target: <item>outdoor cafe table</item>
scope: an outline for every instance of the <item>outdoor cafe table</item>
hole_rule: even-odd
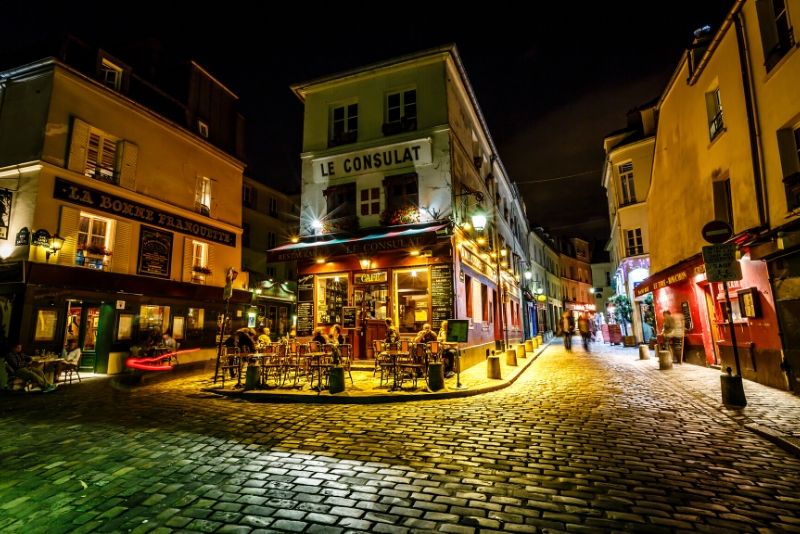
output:
[[[322,384],[321,379],[322,371],[321,358],[327,354],[321,351],[319,352],[308,352],[304,355],[308,360],[310,364],[311,368],[311,389],[317,389],[318,394],[322,391]],[[316,367],[318,372],[317,384],[316,388],[314,387],[313,382],[313,368]]]
[[[48,357],[34,357],[31,358],[34,365],[42,370],[42,372],[46,380],[48,377],[48,373],[52,374],[52,380],[49,382],[55,383],[57,380],[56,372],[60,363],[66,362],[66,360],[62,358]]]
[[[393,384],[389,391],[395,391],[401,389],[397,382],[397,374],[398,366],[397,362],[399,357],[403,356],[408,357],[409,355],[409,351],[395,350],[386,350],[382,353],[391,358],[393,377]]]

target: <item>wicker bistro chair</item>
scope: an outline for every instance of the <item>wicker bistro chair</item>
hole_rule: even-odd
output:
[[[230,373],[230,377],[231,379],[240,377],[242,368],[242,357],[238,348],[231,348],[223,346],[221,355],[220,356],[220,371],[222,382],[222,387],[224,390],[225,384],[225,379],[226,373]]]
[[[263,356],[261,368],[262,376],[262,385],[269,386],[270,376],[273,380],[275,387],[279,387],[283,385],[287,375],[288,361],[286,347],[285,345],[279,345],[274,347],[270,347],[270,351]]]
[[[411,345],[408,356],[402,356],[398,361],[398,365],[401,376],[401,386],[407,375],[412,382],[414,388],[416,388],[418,378],[426,379],[427,373],[427,367],[426,363],[427,357],[427,348],[426,344],[419,343],[415,343]]]
[[[73,378],[73,373],[77,378],[79,383],[81,382],[81,378],[78,370],[80,363],[80,357],[76,360],[70,363],[69,361],[61,363],[58,372],[61,376],[57,378],[59,382],[63,383],[69,380],[68,384],[72,384]]]
[[[388,350],[397,350],[398,344],[396,343],[387,343],[377,340],[375,342],[375,368],[373,372],[373,378],[376,371],[380,371],[379,380],[379,385],[383,385],[384,379],[388,384],[393,375],[395,361],[385,352]]]

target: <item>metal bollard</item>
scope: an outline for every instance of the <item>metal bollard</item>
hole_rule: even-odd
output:
[[[444,388],[444,372],[443,374],[444,364],[441,362],[433,362],[428,364],[428,386],[431,391],[438,391]]]
[[[646,360],[650,359],[650,355],[649,348],[647,345],[640,345],[639,348],[639,359],[642,360]]]
[[[246,371],[244,390],[248,390],[255,389],[259,386],[260,370],[260,366],[256,365],[248,365]]]
[[[673,365],[672,356],[671,352],[668,350],[659,350],[658,352],[659,366],[659,370],[665,370],[672,369]]]

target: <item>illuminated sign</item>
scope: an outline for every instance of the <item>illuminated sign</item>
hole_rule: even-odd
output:
[[[383,283],[387,282],[387,271],[378,271],[380,272],[360,273],[356,273],[354,276],[354,284],[368,284]]]

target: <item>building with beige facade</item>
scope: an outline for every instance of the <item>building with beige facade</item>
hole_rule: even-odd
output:
[[[160,341],[160,333],[170,331],[186,351],[180,364],[214,356],[218,317],[223,307],[223,288],[228,270],[241,271],[241,119],[235,111],[236,96],[194,61],[169,65],[170,79],[181,79],[177,94],[168,94],[140,75],[135,66],[106,50],[93,48],[71,37],[61,45],[58,54],[9,68],[0,73],[0,190],[4,207],[0,232],[2,333],[3,342],[20,341],[27,352],[60,352],[67,341],[77,341],[83,352],[80,369],[102,373],[120,373],[130,346]],[[240,276],[233,287],[246,287],[246,277]]]
[[[429,322],[436,330],[444,319],[466,320],[464,362],[482,361],[496,346],[523,338],[520,280],[527,260],[527,220],[524,204],[501,162],[455,46],[447,45],[292,86],[305,107],[302,164],[302,193],[299,243],[285,243],[271,250],[268,257],[273,261],[298,260],[298,336],[310,335],[314,329],[342,323],[357,358],[372,358],[374,341],[385,339],[385,319],[392,319],[402,335],[411,337]]]

